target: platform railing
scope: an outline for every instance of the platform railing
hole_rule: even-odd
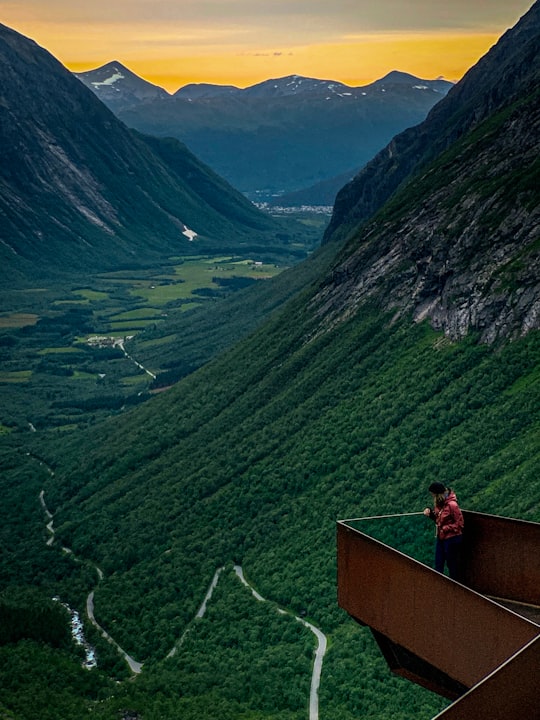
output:
[[[470,511],[464,511],[465,530],[464,539],[464,584],[483,594],[523,603],[540,606],[540,524],[533,522]]]
[[[539,625],[476,590],[480,587],[487,594],[523,603],[535,603],[540,585],[540,567],[537,557],[525,558],[534,546],[538,555],[540,525],[473,513],[465,513],[467,536],[464,547],[466,556],[465,584],[457,583],[411,557],[351,526],[350,520],[337,523],[338,567],[338,602],[353,618],[371,628],[392,670],[451,699],[458,698],[489,676],[537,638],[540,631]],[[517,577],[509,580],[513,566]],[[519,539],[521,529],[525,539],[522,544]],[[353,524],[362,526],[362,521]]]

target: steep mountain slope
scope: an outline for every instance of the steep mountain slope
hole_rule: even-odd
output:
[[[474,329],[485,343],[523,335],[540,324],[540,90],[526,88],[525,94],[508,107],[495,113],[456,143],[391,199],[350,241],[344,255],[313,301],[313,306],[329,324],[345,319],[366,302],[375,302],[398,317],[412,315],[415,321],[426,319],[453,339],[462,338]]]
[[[187,252],[191,245],[185,229],[196,231],[198,245],[222,250],[253,243],[273,251],[283,249],[283,228],[263,214],[195,158],[178,141],[155,141],[130,132],[104,105],[49,54],[34,43],[6,27],[0,25],[0,269],[2,279],[10,282],[27,277],[41,277],[46,273],[110,268],[119,264],[138,264],[162,260],[173,253]]]
[[[518,24],[502,36],[499,41],[431,111],[424,122],[399,134],[349,183],[341,190],[336,199],[333,217],[325,235],[326,241],[346,235],[354,226],[374,213],[410,174],[419,171],[437,155],[495,111],[509,105],[528,87],[532,92],[538,85],[540,74],[540,54],[538,50],[538,38],[540,23],[540,4],[536,2]]]
[[[290,613],[315,623],[330,639],[319,690],[321,717],[407,720],[433,717],[442,707],[441,700],[399,678],[391,678],[373,649],[373,640],[337,608],[335,581],[335,518],[420,512],[428,500],[426,489],[434,479],[454,487],[464,508],[540,521],[540,340],[538,308],[538,91],[517,68],[512,102],[503,107],[476,107],[483,119],[453,142],[383,207],[374,222],[358,228],[331,267],[254,334],[147,404],[82,433],[29,439],[23,458],[18,447],[8,452],[3,508],[8,554],[3,570],[4,583],[35,582],[49,595],[60,586],[82,608],[91,589],[97,618],[126,650],[147,664],[139,677],[113,689],[104,682],[92,692],[79,681],[87,717],[143,716],[162,720],[208,718],[305,719],[314,641],[295,633]],[[433,528],[419,515],[389,520],[380,531],[381,539],[429,563]],[[50,518],[25,522],[36,510],[41,489],[54,516],[55,543],[45,546],[43,526]],[[223,566],[224,584],[209,601],[209,616],[194,618],[216,571]],[[33,684],[23,678],[9,684],[10,711],[32,695]],[[241,565],[260,596],[271,601],[267,616],[249,590],[236,582],[232,564]],[[86,562],[71,563],[61,546],[69,547]],[[119,672],[105,649],[103,664],[112,675]],[[24,647],[8,648],[22,668]],[[274,614],[292,622],[275,627]],[[104,573],[98,583],[92,562]],[[514,316],[501,324],[509,306]]]
[[[110,69],[110,84],[96,85],[96,81],[104,83],[104,67],[79,77],[128,125],[146,133],[175,136],[236,187],[255,199],[257,191],[265,191],[262,200],[277,192],[299,189],[364,164],[397,132],[422,120],[430,109],[452,86],[445,80],[423,80],[404,73],[394,72],[366,87],[352,87],[333,81],[294,76],[272,79],[244,89],[229,86],[189,85],[177,91],[172,98],[134,102],[131,91],[123,89],[123,80],[114,80],[119,74]]]

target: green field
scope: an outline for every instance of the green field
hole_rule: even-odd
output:
[[[76,353],[78,352],[77,348],[73,347],[50,347],[44,348],[37,352],[41,355],[58,354],[56,355],[65,354]]]
[[[26,382],[30,379],[32,372],[31,370],[19,370],[21,371],[4,372],[0,372],[0,383],[17,383]]]
[[[112,340],[130,338],[142,332],[166,325],[175,317],[215,303],[247,285],[273,277],[286,268],[259,262],[249,257],[225,255],[193,255],[171,259],[170,265],[146,269],[126,270],[90,276],[71,286],[41,288],[35,293],[6,292],[4,306],[13,309],[0,317],[0,382],[3,386],[0,409],[0,423],[27,431],[29,420],[37,428],[64,429],[78,427],[149,396],[154,376],[161,371],[159,357],[151,359],[147,372],[141,368],[137,357],[128,358]],[[149,347],[169,349],[171,342],[178,343],[178,335],[173,332],[169,337],[148,339]],[[98,343],[90,338],[109,338]]]
[[[31,313],[12,313],[12,314],[0,316],[0,329],[7,328],[14,328],[23,327],[29,325],[34,325],[37,321],[39,317],[38,315]]]

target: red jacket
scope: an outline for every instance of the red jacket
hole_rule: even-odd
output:
[[[462,534],[464,525],[463,515],[458,505],[456,495],[451,489],[448,495],[445,499],[443,506],[435,508],[433,513],[437,528],[437,538],[444,540]]]

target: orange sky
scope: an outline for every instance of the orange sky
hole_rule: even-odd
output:
[[[336,80],[352,85],[366,84],[395,69],[426,78],[441,76],[457,81],[533,3],[527,0],[377,0],[264,0],[118,0],[114,3],[96,0],[91,3],[74,3],[70,0],[0,0],[0,16],[5,24],[33,39],[73,71],[89,70],[112,60],[121,62],[134,72],[172,92],[191,81],[247,86],[266,79],[293,74]]]
[[[432,78],[441,75],[450,80],[458,80],[500,37],[495,33],[475,34],[438,34],[426,35],[385,35],[349,42],[295,47],[275,54],[250,51],[234,54],[216,51],[170,58],[126,56],[104,57],[91,61],[63,61],[71,70],[78,72],[94,68],[112,59],[117,59],[137,74],[171,92],[190,82],[207,82],[219,84],[231,84],[244,87],[266,79],[294,74],[340,81],[350,85],[363,85],[381,77],[391,70],[398,69],[423,78]]]

